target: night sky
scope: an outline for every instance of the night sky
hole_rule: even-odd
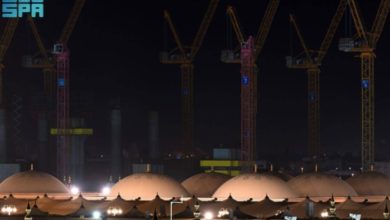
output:
[[[159,63],[159,52],[164,49],[164,41],[171,48],[173,44],[171,34],[164,35],[163,9],[168,9],[184,44],[191,43],[208,5],[208,0],[113,1],[88,0],[69,42],[71,53],[71,85],[72,115],[86,117],[88,126],[94,128],[96,135],[87,140],[87,156],[109,153],[109,111],[114,101],[120,99],[123,115],[124,138],[123,147],[128,150],[135,146],[143,153],[147,147],[147,112],[156,109],[160,114],[160,145],[165,151],[178,148],[180,139],[180,68],[175,65],[164,65]],[[307,138],[306,93],[307,78],[304,70],[288,70],[285,65],[285,56],[290,55],[291,46],[295,54],[302,52],[299,43],[288,22],[288,13],[294,13],[307,44],[317,50],[338,4],[338,0],[282,0],[263,51],[258,61],[260,72],[258,85],[259,99],[257,146],[260,158],[281,154],[303,154],[306,150]],[[235,6],[241,23],[246,35],[255,34],[268,1],[245,0],[221,0],[204,42],[194,62],[195,124],[196,146],[206,152],[216,146],[238,147],[240,138],[240,81],[239,66],[234,64],[223,64],[220,60],[220,52],[227,44],[227,18],[224,11],[229,3]],[[345,23],[343,19],[333,44],[323,62],[321,78],[321,130],[323,152],[353,152],[360,155],[360,61],[352,55],[337,50],[337,40],[345,35]],[[28,23],[23,22],[19,28],[5,60],[7,109],[12,112],[11,103],[14,93],[23,97],[23,134],[27,148],[31,148],[35,143],[36,129],[34,96],[43,92],[42,75],[39,70],[24,69],[20,67],[21,56],[37,51]],[[386,53],[390,31],[388,22],[377,47],[376,73],[376,135],[377,157],[388,160],[389,149],[390,111],[388,63],[390,53]],[[48,49],[59,36],[73,3],[68,0],[46,0],[46,17],[36,21]],[[360,1],[367,28],[371,26],[379,1]]]

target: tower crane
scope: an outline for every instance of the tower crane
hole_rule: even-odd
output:
[[[374,127],[375,122],[374,117],[374,113],[375,105],[374,100],[375,94],[374,67],[375,57],[376,59],[375,51],[377,43],[382,33],[385,23],[387,19],[390,7],[390,0],[381,0],[376,16],[370,31],[367,31],[365,26],[363,24],[363,20],[358,8],[357,2],[354,0],[348,0],[348,4],[357,34],[352,38],[342,38],[339,42],[339,47],[340,51],[358,53],[361,61],[361,159],[363,172],[371,169],[375,161],[375,150]]]
[[[57,87],[57,177],[64,177],[69,176],[70,168],[70,158],[71,150],[69,142],[69,135],[71,135],[69,131],[69,109],[70,111],[69,102],[69,81],[70,51],[67,45],[68,41],[77,21],[86,0],[76,0],[60,37],[56,44],[54,45],[53,52],[56,58]]]
[[[43,58],[38,58],[37,61],[33,61],[26,66],[30,68],[39,68],[43,70],[45,83],[45,90],[49,100],[53,93],[55,85],[57,86],[57,106],[56,110],[57,116],[57,129],[51,129],[51,134],[57,136],[57,177],[61,178],[65,178],[69,175],[70,167],[70,158],[71,150],[69,138],[70,135],[74,135],[74,130],[70,129],[69,122],[69,80],[70,52],[67,45],[69,39],[78,19],[86,0],[76,0],[61,34],[52,51],[53,57],[49,55],[40,36],[37,28],[32,18],[28,15],[27,19],[31,27],[34,37],[39,49],[40,54]],[[77,135],[91,134],[91,129],[81,130],[79,129]],[[55,76],[57,78],[56,83],[54,80]]]
[[[221,54],[221,60],[225,63],[236,63],[241,64],[241,143],[241,161],[249,163],[255,159],[256,135],[257,94],[257,82],[258,68],[256,62],[262,50],[264,45],[280,2],[280,0],[270,0],[265,13],[258,30],[257,34],[254,38],[251,36],[247,39],[241,29],[235,10],[232,6],[227,6],[227,14],[229,17],[238,41],[241,46],[236,50],[223,50]]]
[[[3,61],[7,51],[11,43],[16,29],[18,25],[19,19],[15,18],[16,19],[9,19],[7,22],[0,39],[0,162],[5,162],[6,156],[6,127],[5,123],[6,123],[4,103],[4,83],[3,81],[4,67]]]
[[[184,46],[179,36],[173,23],[169,12],[165,10],[164,13],[164,18],[168,25],[176,44],[176,48],[169,51],[162,52],[160,58],[160,62],[164,64],[176,64],[180,65],[181,73],[181,104],[183,131],[182,140],[185,147],[191,151],[193,151],[194,140],[193,135],[194,120],[193,109],[193,62],[199,50],[212,19],[219,2],[219,0],[210,0],[208,8],[204,16],[200,26],[191,45],[192,46]]]
[[[293,69],[302,69],[306,70],[308,79],[308,153],[310,157],[317,158],[320,152],[320,67],[325,56],[331,44],[337,29],[343,17],[343,15],[347,6],[347,0],[340,0],[337,8],[329,27],[318,51],[314,51],[309,49],[298,26],[294,16],[290,14],[290,21],[296,32],[304,52],[295,57],[287,56],[286,59],[287,67]]]

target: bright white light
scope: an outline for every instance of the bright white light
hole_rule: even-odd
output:
[[[325,210],[321,212],[321,216],[322,218],[326,218],[329,217],[328,211],[326,210]]]
[[[209,220],[213,219],[213,213],[209,211],[204,214],[204,218],[207,220]]]
[[[110,194],[111,188],[108,186],[104,186],[101,191],[102,194],[105,195],[109,195]]]
[[[224,208],[223,208],[219,210],[218,213],[218,218],[221,218],[225,216],[229,216],[229,210]]]
[[[119,215],[121,215],[123,212],[121,208],[111,207],[109,207],[107,211],[107,214],[110,215],[114,216]]]
[[[13,205],[4,205],[1,209],[1,211],[2,213],[10,215],[16,213],[17,211],[16,207]]]
[[[351,219],[356,220],[360,220],[361,218],[361,214],[358,214],[350,213],[349,216]]]
[[[93,211],[92,216],[94,219],[100,219],[101,215],[102,214],[98,211]]]
[[[71,194],[74,195],[78,195],[80,191],[78,187],[76,186],[72,186],[70,192],[71,190]]]

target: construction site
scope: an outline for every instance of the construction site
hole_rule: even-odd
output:
[[[130,8],[96,0],[29,1],[30,12],[24,7],[27,3],[20,1],[4,1],[0,23],[0,188],[0,194],[4,196],[0,203],[4,208],[17,207],[17,217],[31,218],[31,211],[37,216],[50,218],[57,215],[68,217],[83,216],[81,209],[100,209],[103,214],[114,206],[125,208],[129,218],[171,217],[180,213],[187,218],[210,220],[196,204],[201,203],[214,210],[229,210],[221,218],[264,219],[272,217],[327,218],[357,219],[356,215],[370,219],[389,219],[388,197],[390,193],[390,114],[388,52],[390,0],[361,1],[355,0],[312,1],[306,0],[222,1],[218,0],[186,1],[161,1],[154,3],[138,2]],[[188,204],[172,212],[172,203]],[[102,186],[109,186],[108,194],[98,192]],[[13,209],[5,209],[0,214],[8,217]],[[257,202],[241,210],[235,210],[251,202]],[[260,213],[255,204],[266,210]],[[183,214],[188,207],[192,215]],[[142,210],[133,210],[139,204]],[[345,206],[352,207],[350,214]],[[47,182],[47,188],[39,188]],[[338,208],[344,211],[337,215]]]

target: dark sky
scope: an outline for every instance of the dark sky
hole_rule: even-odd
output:
[[[164,48],[164,24],[162,13],[164,9],[168,9],[184,43],[190,44],[208,5],[208,0],[111,1],[88,0],[69,42],[71,53],[71,93],[73,116],[80,116],[78,96],[90,98],[85,108],[88,125],[94,128],[96,135],[87,141],[91,152],[106,152],[109,145],[109,118],[110,100],[120,98],[123,110],[124,126],[124,146],[128,147],[135,143],[141,148],[147,147],[147,111],[152,110],[160,111],[161,146],[166,149],[178,147],[180,131],[179,67],[174,65],[161,65],[158,59],[159,52]],[[294,13],[309,47],[318,49],[339,0],[282,0],[262,54],[258,61],[260,70],[259,80],[258,149],[261,158],[266,155],[290,152],[302,153],[306,151],[306,99],[307,77],[303,70],[290,70],[285,67],[285,56],[289,54],[292,40],[295,54],[301,51],[296,36],[291,34],[288,13]],[[219,60],[220,50],[224,48],[227,41],[225,8],[229,4],[235,6],[246,35],[255,34],[268,1],[244,0],[221,0],[202,47],[195,61],[194,85],[195,99],[196,146],[206,150],[221,144],[231,147],[239,147],[240,105],[240,82],[239,65],[224,64]],[[323,63],[321,78],[321,122],[322,148],[324,152],[351,151],[360,154],[360,61],[352,55],[337,51],[337,40],[345,34],[343,20],[334,42]],[[36,48],[27,24],[21,24],[5,61],[6,69],[7,96],[10,101],[13,93],[20,93],[24,98],[25,119],[24,132],[27,143],[34,143],[33,99],[31,94],[42,92],[42,74],[38,71],[21,69],[19,60],[22,54],[35,52]],[[388,23],[378,44],[376,66],[376,141],[378,156],[388,154],[390,122],[390,101],[388,97],[390,93],[388,67],[389,53],[385,52],[389,45],[389,27]],[[46,17],[36,21],[48,48],[60,34],[73,2],[68,0],[46,0]],[[370,28],[379,0],[361,2],[366,23]],[[169,34],[167,42],[173,42]]]

